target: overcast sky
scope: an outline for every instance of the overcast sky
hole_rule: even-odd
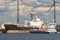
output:
[[[20,23],[22,23],[26,20],[30,20],[30,13],[27,11],[30,11],[32,13],[36,14],[34,17],[37,15],[38,17],[39,15],[39,19],[40,17],[42,21],[43,20],[45,22],[49,21],[50,22],[54,21],[53,20],[53,16],[54,18],[53,13],[54,13],[53,10],[54,10],[53,6],[49,13],[47,13],[45,12],[49,10],[49,9],[53,4],[53,0],[19,0],[20,4],[19,2],[19,10],[20,8],[19,12],[20,18]],[[17,6],[16,0],[12,2],[9,1],[12,1],[13,0],[0,0],[0,24],[4,23],[5,22],[10,22],[8,21],[15,23],[16,23],[16,19],[17,15],[16,17],[17,13],[16,8],[17,7],[16,4]],[[60,3],[56,3],[56,18],[57,24],[60,24],[60,17],[59,19],[60,15]],[[60,0],[55,0],[56,2],[60,2]],[[9,2],[10,2],[9,4],[8,2]],[[32,10],[33,11],[31,11],[31,10]]]

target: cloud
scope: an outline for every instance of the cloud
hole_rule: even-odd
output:
[[[22,4],[28,6],[36,7],[40,7],[40,4],[43,4],[41,3],[36,0],[31,0],[29,1],[25,0],[21,0]]]
[[[33,8],[31,6],[27,6],[23,5],[21,6],[20,7],[20,15],[25,16],[25,17],[29,15],[28,10],[31,10]]]
[[[55,7],[56,11],[60,11],[60,6],[57,6]],[[51,11],[55,10],[54,9],[54,7],[52,7]]]
[[[5,7],[4,4],[5,6],[4,0],[0,0],[0,9],[6,8]]]
[[[49,7],[37,7],[39,8],[35,8],[35,10],[40,11],[45,11],[49,9]]]
[[[24,18],[30,19],[30,15],[28,11],[28,9],[31,13],[35,14],[36,13],[44,13],[44,11],[48,11],[50,7],[53,3],[53,1],[51,0],[22,0],[24,1],[20,0],[20,1],[19,14],[21,18],[20,20],[24,20]],[[0,21],[4,20],[2,21],[8,21],[8,20],[14,21],[15,20],[16,22],[17,12],[16,8],[17,10],[16,6],[17,8],[16,3],[17,5],[16,1],[12,2],[8,4],[5,3],[10,1],[12,0],[6,0],[8,1],[4,0],[0,0],[0,11],[2,8],[3,10],[2,9],[3,13],[2,11],[1,13],[2,13],[0,16],[1,20],[0,18]],[[8,9],[12,11],[10,11],[5,12],[3,11],[5,8],[7,5],[8,7]],[[57,7],[56,5],[56,11],[59,11],[60,9],[60,8],[56,3]],[[51,12],[53,10],[54,10],[52,6]],[[33,9],[36,11],[31,11]],[[2,16],[3,14],[3,18]],[[59,1],[60,0],[58,0],[58,1]],[[9,18],[10,18],[11,19],[9,19]]]
[[[43,4],[40,2],[36,2],[36,4]]]
[[[41,11],[47,11],[51,8],[49,7],[37,7],[39,8],[35,8],[34,10]],[[60,6],[57,6],[55,7],[58,12],[60,10]],[[54,10],[54,7],[52,7],[51,10]]]
[[[8,6],[8,9],[12,10],[16,10],[18,8],[15,6]]]
[[[42,13],[47,16],[53,12],[54,11],[54,7],[52,7],[49,13],[48,11],[50,8],[51,7],[37,7],[39,8],[34,8],[33,10],[39,13]],[[59,12],[60,10],[60,6],[56,6],[55,9],[56,7],[56,12]]]
[[[19,10],[19,15],[26,17],[30,16],[29,15],[28,10],[31,10],[33,8],[30,6],[20,5]],[[9,7],[10,10],[13,10],[13,12],[11,12],[12,14],[11,13],[12,17],[16,16],[17,12],[17,10],[16,6]]]
[[[0,6],[0,10],[5,8],[5,6]]]
[[[24,0],[22,1],[28,2],[32,2],[33,1],[37,2],[37,0]]]
[[[0,2],[3,2],[5,0],[0,0]]]
[[[16,17],[17,15],[17,13],[16,12],[12,12],[11,17]]]
[[[29,15],[28,10],[31,10],[32,9],[32,6],[26,6],[26,5],[22,5],[20,4],[19,8],[21,9],[19,11],[20,16],[22,16],[28,18]],[[12,2],[6,5],[10,5],[8,7],[9,10],[13,10],[11,12],[6,12],[6,13],[10,13],[11,17],[15,17],[17,12],[17,8],[16,8],[17,6],[16,6],[16,1],[15,2]],[[3,6],[2,8],[5,7]],[[3,11],[4,9],[2,11]],[[4,14],[4,13],[2,12]],[[3,2],[3,1],[2,1]],[[0,6],[1,7],[1,6]],[[13,12],[12,12],[13,11]],[[7,16],[6,17],[7,17]]]

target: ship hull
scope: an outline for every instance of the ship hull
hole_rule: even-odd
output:
[[[49,34],[56,34],[58,32],[49,32]]]
[[[3,26],[6,28],[1,30],[3,31],[1,32],[6,33],[34,33],[45,34],[53,34],[53,32],[49,32],[51,33],[44,31],[41,30],[40,32],[40,29],[31,27],[17,27],[17,25],[10,24],[12,25],[8,24],[10,25],[7,24]]]
[[[37,30],[30,30],[30,33],[34,33],[45,34],[49,34],[49,32]]]

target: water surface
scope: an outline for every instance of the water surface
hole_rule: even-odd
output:
[[[6,34],[0,33],[0,40],[60,40],[60,35],[58,34]]]

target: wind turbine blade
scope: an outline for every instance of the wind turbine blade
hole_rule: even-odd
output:
[[[28,11],[30,15],[32,14],[30,13],[32,12]]]
[[[13,1],[9,1],[8,3],[15,1],[17,0],[11,0]]]
[[[60,2],[54,2],[56,3],[60,3]]]
[[[53,4],[48,11],[49,13],[50,11],[54,5],[55,4]]]
[[[55,0],[52,1],[55,2]]]
[[[19,0],[25,5],[31,6],[30,5],[22,0]]]
[[[35,14],[33,14],[29,11],[28,11],[31,17],[31,21],[33,19],[33,15]]]
[[[55,2],[55,0],[53,0],[53,2],[58,3],[60,3],[60,2]]]

